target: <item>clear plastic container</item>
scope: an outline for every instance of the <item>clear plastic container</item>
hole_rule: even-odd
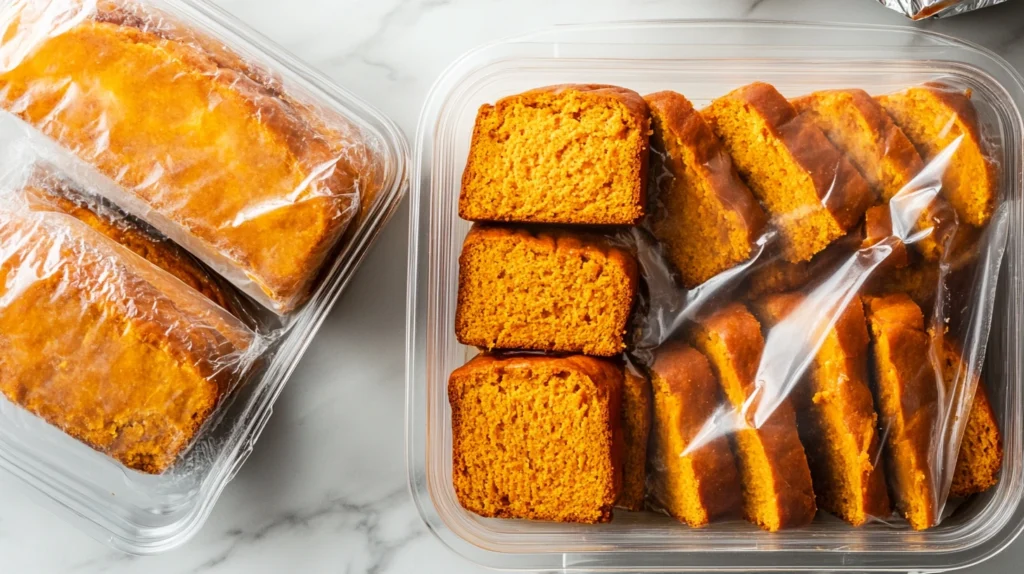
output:
[[[249,300],[236,312],[258,336],[252,368],[219,404],[184,452],[162,474],[147,474],[131,470],[0,397],[0,468],[23,481],[28,491],[93,536],[120,550],[136,554],[152,554],[170,549],[187,541],[204,524],[221,492],[244,463],[271,414],[273,404],[325,317],[402,198],[407,182],[408,147],[397,126],[373,108],[303,64],[233,18],[203,0],[158,0],[138,2],[161,16],[215,42],[221,56],[233,51],[257,69],[272,75],[276,86],[298,100],[342,119],[353,128],[349,135],[370,151],[379,187],[333,248],[317,275],[309,300],[283,318]],[[93,194],[116,199],[124,195],[115,181],[108,179],[66,149],[4,112],[0,117],[0,139],[8,152],[4,157],[5,173],[29,168],[35,162],[52,167],[59,176]],[[77,0],[69,0],[63,7],[77,5]],[[147,213],[134,213],[145,222]]]
[[[1020,207],[1024,169],[1022,153],[1024,81],[1005,61],[985,50],[951,38],[910,28],[763,22],[691,21],[630,23],[561,28],[484,46],[459,59],[442,75],[427,98],[418,127],[411,198],[407,380],[407,446],[410,486],[422,518],[444,543],[468,559],[490,567],[533,570],[669,571],[736,570],[794,570],[911,571],[951,569],[978,563],[1005,548],[1024,528],[1022,449],[1024,434],[1019,326],[1022,316],[1020,276],[1024,235]],[[1001,152],[1002,202],[1009,207],[1007,248],[999,274],[984,371],[1004,437],[1005,458],[999,483],[987,492],[969,499],[936,527],[921,532],[874,523],[856,529],[823,514],[809,527],[768,534],[740,521],[692,530],[666,516],[648,513],[619,513],[611,523],[596,526],[481,518],[461,508],[452,487],[451,422],[446,390],[448,376],[477,352],[456,342],[454,329],[459,253],[471,224],[457,217],[458,194],[478,106],[539,86],[568,83],[617,84],[644,94],[662,90],[680,91],[699,108],[736,87],[754,81],[768,82],[789,98],[822,89],[856,87],[878,95],[936,79],[970,89],[989,136]]]

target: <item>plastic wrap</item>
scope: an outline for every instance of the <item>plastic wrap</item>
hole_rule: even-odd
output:
[[[901,13],[915,20],[931,17],[948,17],[999,4],[1006,0],[877,0],[884,6]]]
[[[0,352],[3,378],[0,390],[7,399],[130,468],[149,473],[164,473],[190,445],[198,432],[232,388],[246,378],[263,345],[252,330],[221,307],[165,269],[187,269],[189,261],[153,242],[136,252],[144,240],[128,224],[86,207],[81,197],[69,196],[67,185],[51,168],[29,164],[29,170],[21,174],[8,173],[0,203],[0,272],[3,288],[0,298]],[[118,228],[117,240],[109,231]]]
[[[182,25],[150,3],[127,0],[16,0],[0,9],[4,41],[0,49],[0,106],[35,127],[118,183],[108,198],[175,240],[264,306],[284,315],[305,301],[324,264],[355,215],[367,209],[382,185],[383,167],[379,153],[355,124],[289,88],[255,61],[233,51],[194,27]]]

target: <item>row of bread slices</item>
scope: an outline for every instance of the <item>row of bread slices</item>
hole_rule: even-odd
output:
[[[613,506],[639,511],[647,504],[695,527],[740,515],[768,531],[807,525],[821,508],[858,527],[873,519],[888,520],[895,509],[917,530],[937,524],[950,479],[952,496],[965,496],[990,487],[997,479],[1002,459],[1001,440],[986,393],[979,387],[955,469],[942,456],[941,397],[969,392],[963,363],[954,342],[925,329],[924,315],[905,294],[857,298],[838,311],[805,375],[787,395],[773,397],[763,367],[786,352],[789,341],[772,340],[770,331],[793,314],[807,312],[809,295],[791,293],[771,295],[748,306],[735,301],[699,320],[683,339],[659,346],[650,365],[640,370],[616,360],[577,355],[559,356],[483,353],[452,373],[447,390],[452,413],[453,485],[462,506],[482,516],[586,522],[610,521]],[[936,376],[929,359],[930,350],[937,351],[943,370]]]
[[[786,260],[803,261],[858,223],[874,193],[810,119],[828,124],[825,103],[818,112],[800,114],[768,85],[754,84],[733,92],[710,107],[732,111],[720,114],[698,113],[679,94],[663,93],[648,97],[656,141],[666,153],[665,165],[673,175],[654,203],[653,226],[686,285],[693,285],[748,257],[765,218],[746,187],[748,183],[772,214],[782,234]],[[480,109],[460,200],[460,214],[470,219],[527,222],[594,223],[631,223],[643,214],[647,110],[638,96],[622,89],[596,86],[566,86],[529,92]],[[625,347],[624,330],[636,290],[636,265],[630,255],[597,239],[565,231],[537,233],[492,226],[476,226],[466,241],[461,259],[457,331],[462,342],[488,348],[521,348],[615,355]],[[970,217],[970,205],[980,209],[979,226],[990,216],[995,191],[980,201],[966,201],[946,172],[942,174],[944,193]],[[475,474],[464,455],[473,450],[456,446],[456,479],[481,480],[508,506],[511,497],[490,477]],[[850,98],[864,104],[856,109],[881,110],[877,102],[859,91],[817,93],[800,101]],[[801,522],[785,512],[759,515],[748,507],[748,517],[771,529]],[[467,507],[489,515],[565,518],[550,514],[488,510],[459,496]],[[821,505],[857,524],[873,513],[837,508],[826,501]],[[889,156],[899,130],[889,120],[880,157]],[[919,89],[941,101],[956,95],[931,85]],[[981,150],[973,114],[962,129]],[[934,523],[928,512],[915,512],[910,519],[919,528]],[[962,111],[931,123],[953,125],[968,114]],[[989,409],[983,409],[996,439],[990,451],[998,451],[998,435]],[[979,152],[985,175],[991,175],[991,163]],[[737,152],[726,153],[721,146],[731,138]],[[893,170],[888,164],[877,181],[887,181]],[[949,164],[969,167],[973,155]],[[746,170],[741,154],[753,147]],[[828,135],[841,143],[842,129]],[[457,436],[466,429],[456,416]],[[725,254],[733,260],[706,261]],[[493,420],[505,428],[497,409]],[[920,249],[925,258],[938,251]],[[884,111],[873,119],[885,123]],[[744,177],[737,177],[733,159]],[[453,408],[462,401],[452,395]],[[881,192],[883,200],[896,194]],[[927,110],[939,117],[943,110]]]

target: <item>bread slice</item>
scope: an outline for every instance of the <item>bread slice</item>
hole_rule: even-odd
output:
[[[702,319],[692,333],[694,345],[708,358],[728,404],[738,410],[747,427],[734,433],[733,442],[741,476],[745,517],[767,531],[805,525],[811,522],[816,512],[815,497],[806,455],[799,439],[793,407],[788,399],[782,399],[766,419],[758,424],[754,416],[772,389],[759,387],[755,379],[764,344],[759,323],[741,303],[732,303]]]
[[[875,273],[884,270],[906,267],[909,263],[909,259],[906,245],[898,235],[894,233],[892,215],[889,204],[881,204],[869,208],[865,213],[864,236],[861,245],[861,249],[873,247],[881,243],[889,250],[881,264],[876,268]]]
[[[872,340],[871,347],[876,402],[886,437],[885,457],[887,462],[887,474],[896,507],[915,530],[922,530],[935,525],[938,519],[938,494],[935,482],[932,454],[935,447],[932,440],[939,409],[936,378],[929,360],[929,337],[924,328],[924,317],[919,307],[906,294],[899,293],[880,297],[864,296],[864,303]]]
[[[771,85],[758,82],[740,88],[714,101],[702,113],[731,156],[740,174],[766,208],[781,231],[786,259],[793,262],[808,260],[856,225],[865,211],[875,200],[873,192],[857,171],[836,149],[811,121],[798,115],[792,105]]]
[[[840,151],[846,155],[886,205],[902,191],[904,199],[919,191],[911,182],[923,170],[924,164],[916,149],[877,101],[864,91],[857,89],[818,91],[791,101],[797,111],[812,121]],[[943,197],[936,197],[924,208],[908,205],[907,209],[920,210],[915,231],[932,230],[915,242],[915,246],[927,259],[934,260],[941,256],[946,242],[955,225],[951,210]],[[912,215],[908,213],[905,219],[911,219]]]
[[[620,494],[622,483],[621,399],[623,380],[623,368],[610,361],[585,356],[551,357],[536,355],[500,357],[483,354],[451,373],[447,390],[452,417],[453,486],[463,508],[486,517],[519,518],[588,523],[610,521],[613,504]]]
[[[868,334],[861,302],[857,298],[841,312],[827,331],[810,367],[806,380],[794,389],[793,395],[798,411],[798,424],[801,440],[806,448],[818,506],[855,526],[862,525],[872,518],[886,518],[892,513],[881,462],[877,417],[869,384],[867,367]],[[805,301],[805,295],[798,293],[772,295],[754,303],[755,312],[764,327],[770,330],[783,322]]]
[[[660,189],[651,216],[651,228],[655,236],[662,244],[669,259],[679,270],[683,285],[688,288],[696,287],[716,275],[750,258],[766,221],[763,210],[738,175],[729,156],[700,114],[684,96],[669,90],[644,96],[651,111],[652,145],[661,153],[655,154],[653,169],[662,171],[670,177],[658,177]]]
[[[623,488],[615,506],[632,511],[643,511],[646,482],[646,470],[648,449],[653,413],[651,384],[646,376],[628,365],[624,373],[624,384],[622,406],[622,425],[625,447]]]
[[[964,497],[986,491],[997,483],[1003,461],[1003,441],[998,422],[990,402],[988,390],[983,380],[978,376],[975,382],[976,387],[959,451],[952,480],[950,495],[956,497]],[[957,379],[967,376],[966,366],[963,362],[961,352],[949,337],[943,337],[942,345],[944,378],[949,389]]]
[[[747,274],[745,279],[747,298],[751,300],[758,299],[769,294],[782,293],[799,289],[828,276],[860,247],[862,239],[854,233],[850,233],[836,241],[808,261],[794,262],[786,261],[781,255],[773,254],[763,261],[758,261]]]
[[[655,503],[674,517],[692,527],[702,527],[719,518],[739,514],[742,503],[740,478],[728,439],[724,436],[711,437],[705,444],[693,444],[703,427],[710,421],[721,402],[718,384],[705,357],[693,348],[679,342],[668,342],[656,350],[654,362],[650,368],[655,411],[650,454],[651,495]]]
[[[633,225],[644,213],[648,151],[649,122],[647,105],[636,92],[613,86],[568,84],[537,89],[500,99],[495,105],[483,105],[478,112],[459,200],[459,216],[467,220],[542,223],[599,224]]]
[[[998,191],[998,179],[997,166],[983,140],[976,110],[970,100],[970,94],[939,83],[928,83],[899,92],[880,96],[876,99],[915,146],[925,161],[932,162],[942,151],[955,144],[959,145],[942,175],[942,193],[952,205],[960,221],[979,227],[987,224],[993,212]]]
[[[489,349],[521,349],[585,353],[602,356],[617,355],[625,349],[625,332],[637,289],[638,274],[635,259],[628,251],[608,245],[602,238],[563,231],[530,232],[525,230],[476,224],[466,238],[461,255],[455,333],[461,343]]]

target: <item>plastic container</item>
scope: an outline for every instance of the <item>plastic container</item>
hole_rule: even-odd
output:
[[[454,63],[435,84],[423,109],[417,133],[410,220],[407,447],[410,485],[422,518],[447,546],[469,559],[490,567],[533,570],[681,571],[686,570],[848,570],[911,571],[951,569],[977,563],[1001,551],[1024,527],[1022,453],[1022,374],[1020,368],[1020,271],[1024,248],[1020,207],[1024,164],[1022,153],[1024,82],[999,56],[954,39],[909,28],[766,22],[693,21],[628,23],[561,28],[480,47]],[[456,342],[454,324],[459,254],[470,223],[457,218],[457,200],[477,107],[538,86],[567,83],[606,83],[624,86],[643,94],[670,89],[684,94],[699,108],[734,88],[756,80],[768,82],[790,97],[828,88],[857,87],[878,95],[936,79],[971,89],[993,144],[1001,150],[1002,205],[1008,206],[1008,235],[997,287],[984,371],[1003,433],[1005,456],[1000,482],[988,492],[968,500],[935,528],[917,532],[874,523],[857,529],[822,514],[810,527],[767,534],[739,521],[697,530],[655,514],[621,513],[609,524],[595,526],[480,518],[460,507],[452,488],[451,423],[446,388],[448,375],[477,352]]]
[[[157,0],[140,4],[216,42],[218,51],[226,47],[273,76],[275,86],[283,86],[287,93],[341,118],[352,126],[351,133],[372,155],[380,189],[347,230],[321,269],[309,300],[283,318],[249,300],[241,317],[258,336],[251,369],[209,418],[183,454],[162,474],[145,474],[130,469],[79,442],[21,408],[0,397],[0,468],[23,481],[28,491],[93,536],[124,552],[149,555],[181,545],[197,532],[208,517],[222,490],[245,462],[270,415],[276,399],[317,330],[402,197],[407,179],[408,147],[396,125],[373,108],[309,68],[217,8],[201,0]],[[8,152],[4,158],[5,173],[28,168],[38,161],[87,192],[115,200],[123,195],[118,186],[65,149],[6,113],[0,115],[0,138]]]

